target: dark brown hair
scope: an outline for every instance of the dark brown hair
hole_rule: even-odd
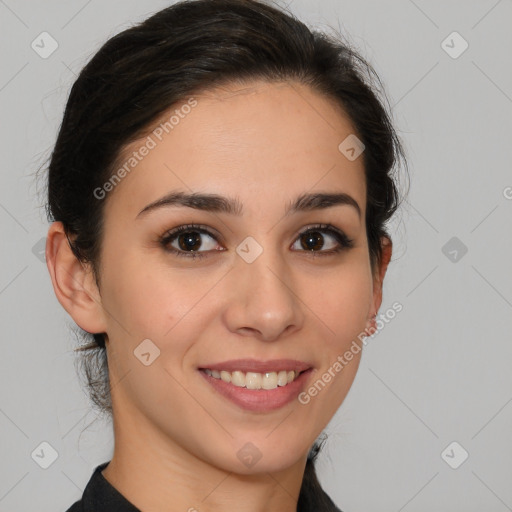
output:
[[[62,221],[73,253],[80,261],[90,263],[99,286],[99,262],[105,201],[99,201],[93,193],[113,176],[119,156],[126,145],[136,140],[176,103],[201,92],[229,82],[247,83],[252,80],[287,81],[308,85],[315,91],[335,101],[348,116],[365,148],[363,155],[367,192],[366,225],[371,265],[374,272],[382,258],[381,236],[388,236],[385,225],[400,204],[395,171],[399,160],[405,161],[404,153],[389,116],[379,97],[383,90],[379,77],[370,65],[343,39],[310,29],[291,14],[275,6],[257,0],[184,0],[166,8],[108,40],[85,66],[72,86],[54,149],[49,161],[47,211],[48,221]],[[104,412],[112,413],[104,333],[81,333],[90,342],[80,347],[91,401]],[[314,461],[322,446],[316,442],[310,450],[298,503],[298,511],[339,511],[322,489],[316,475]]]

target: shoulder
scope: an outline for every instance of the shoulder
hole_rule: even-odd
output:
[[[109,482],[101,473],[111,461],[103,463],[96,467],[89,481],[84,490],[81,500],[74,503],[66,512],[141,512],[131,503],[114,487]]]
[[[83,492],[81,499],[72,504],[71,507],[66,510],[66,512],[86,512],[91,510],[91,502],[94,497],[104,497],[105,493],[105,489],[101,485],[103,478],[100,472],[109,464],[110,460],[97,466],[94,470]]]
[[[83,504],[82,500],[78,500],[80,501],[75,502],[70,508],[65,511],[67,512],[83,512]]]

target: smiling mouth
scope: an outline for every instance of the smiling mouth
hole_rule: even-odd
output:
[[[297,370],[285,370],[265,372],[252,372],[217,370],[212,370],[208,368],[200,368],[201,371],[214,378],[220,380],[238,387],[253,390],[269,390],[287,386],[298,378],[300,375],[308,370],[299,371]]]
[[[297,370],[283,371],[281,378],[280,385],[274,381],[274,376],[267,375],[273,373],[279,376],[279,372],[266,372],[262,387],[258,387],[258,377],[251,376],[251,372],[247,372],[245,384],[241,386],[236,384],[244,383],[236,379],[243,378],[244,372],[240,372],[242,376],[238,375],[237,371],[233,371],[235,382],[223,380],[228,378],[224,372],[218,369],[221,378],[210,375],[207,368],[198,368],[199,372],[218,394],[242,409],[256,413],[270,413],[293,402],[308,384],[314,371],[313,366],[296,374]],[[287,381],[290,372],[291,382]],[[284,377],[286,373],[286,384]]]

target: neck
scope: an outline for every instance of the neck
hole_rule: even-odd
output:
[[[112,460],[102,473],[109,483],[114,487],[129,501],[138,508],[145,511],[175,512],[207,510],[213,512],[232,510],[243,512],[296,512],[298,499],[306,464],[307,453],[290,467],[274,472],[264,471],[242,474],[220,468],[188,451],[175,441],[139,417],[134,422],[134,417],[129,414],[123,419],[116,410],[114,414],[114,429],[115,445]]]

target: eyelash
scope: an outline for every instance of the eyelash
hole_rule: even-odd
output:
[[[208,230],[199,225],[193,224],[187,224],[179,227],[167,232],[160,238],[159,242],[165,250],[180,257],[184,257],[193,259],[207,257],[210,251],[188,251],[178,250],[173,247],[169,247],[170,242],[177,238],[180,234],[192,231],[207,235],[216,240],[215,235]],[[351,248],[354,246],[354,241],[346,236],[347,235],[330,224],[319,224],[309,227],[300,233],[298,238],[310,232],[314,232],[318,231],[332,235],[340,245],[336,248],[328,251],[312,251],[302,250],[314,258],[318,255],[323,256],[330,256]],[[214,251],[218,253],[223,251]]]

